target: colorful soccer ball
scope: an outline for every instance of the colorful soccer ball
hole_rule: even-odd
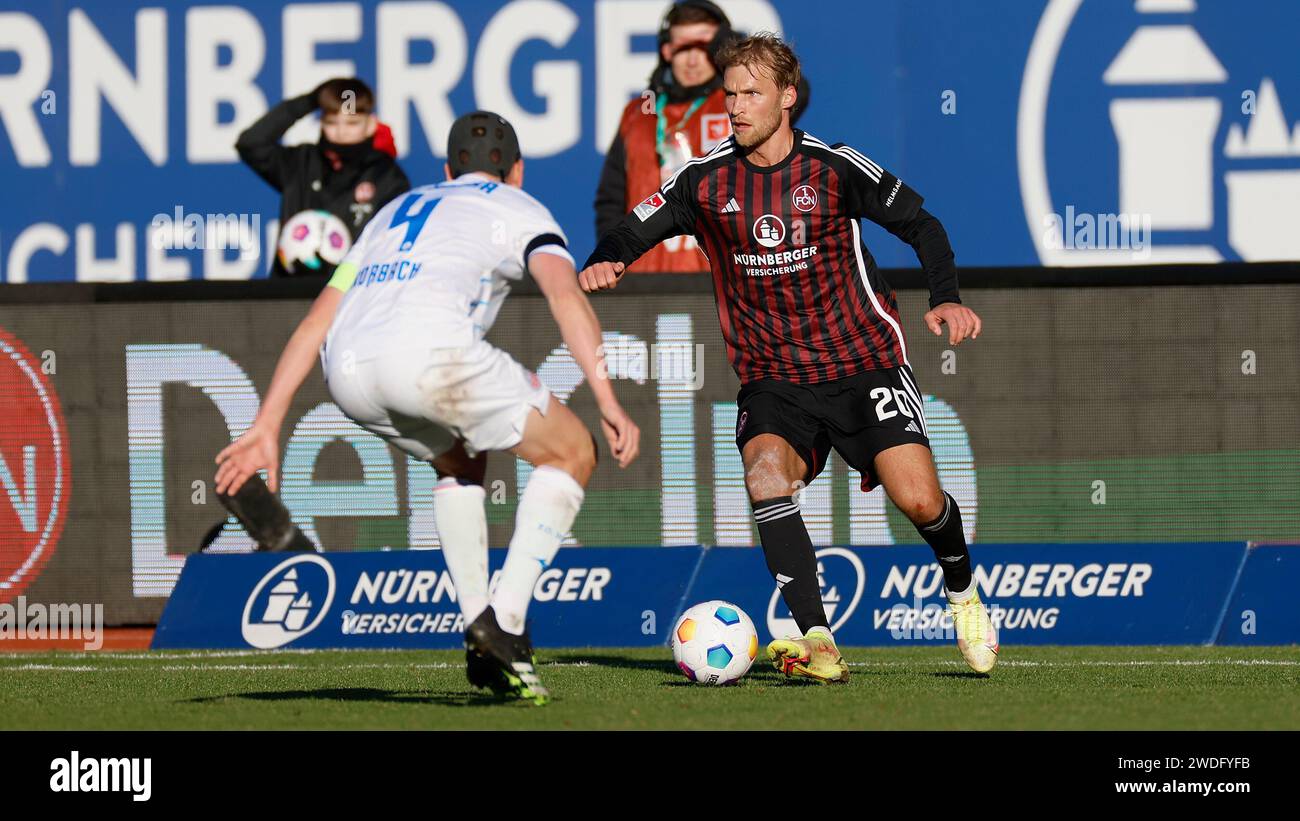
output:
[[[719,685],[736,683],[748,671],[758,652],[758,635],[750,618],[736,605],[721,600],[714,600],[695,605],[687,610],[678,621],[673,630],[671,644],[675,663],[688,679],[698,684]]]
[[[323,210],[308,210],[300,212],[289,219],[282,228],[277,250],[278,257],[285,270],[292,274],[299,274],[321,272],[324,265],[335,266],[341,262],[352,244],[351,236],[345,224],[335,215]]]

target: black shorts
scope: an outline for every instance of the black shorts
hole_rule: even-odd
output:
[[[741,452],[749,440],[760,434],[774,434],[786,440],[809,466],[804,481],[807,485],[820,473],[832,448],[863,477],[864,492],[880,484],[874,470],[874,457],[883,450],[902,444],[914,443],[929,447],[921,397],[909,367],[905,365],[896,368],[866,371],[838,380],[806,385],[775,379],[760,379],[742,386],[737,399],[738,410],[736,443]]]

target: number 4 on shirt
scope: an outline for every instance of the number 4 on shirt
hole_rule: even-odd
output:
[[[395,213],[389,227],[390,230],[406,225],[406,234],[399,249],[402,253],[410,250],[421,232],[428,218],[434,209],[440,203],[441,198],[428,199],[418,211],[412,212],[414,205],[424,197],[420,194],[412,194],[404,199]]]

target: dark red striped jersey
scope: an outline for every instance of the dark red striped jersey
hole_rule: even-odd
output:
[[[719,318],[729,357],[742,383],[768,377],[799,383],[823,383],[868,370],[894,367],[908,362],[895,296],[860,237],[859,218],[871,219],[914,247],[930,280],[931,306],[959,300],[952,251],[940,222],[921,208],[923,197],[864,155],[844,145],[830,146],[796,128],[792,153],[771,167],[753,165],[731,137],[705,156],[691,161],[602,238],[586,265],[608,260],[630,263],[667,237],[693,233],[710,263]]]

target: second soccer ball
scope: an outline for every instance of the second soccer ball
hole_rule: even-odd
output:
[[[336,266],[344,258],[352,243],[348,229],[338,217],[327,211],[319,210],[308,210],[300,212],[289,219],[282,229],[277,251],[280,262],[287,272],[295,275],[309,273],[322,272],[323,265]]]

